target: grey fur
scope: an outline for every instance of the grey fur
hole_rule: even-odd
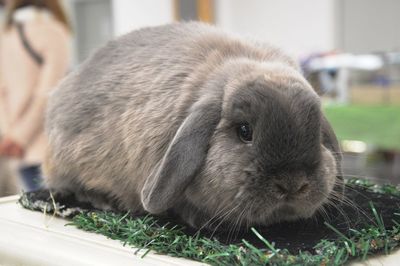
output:
[[[44,170],[48,186],[57,193],[73,193],[99,207],[143,212],[162,213],[170,208],[193,226],[215,226],[214,220],[227,221],[233,224],[268,224],[273,222],[311,216],[328,198],[338,180],[335,175],[340,174],[339,148],[334,134],[321,112],[319,98],[302,76],[293,60],[275,47],[251,42],[226,34],[213,27],[198,23],[186,23],[147,28],[135,31],[110,42],[94,54],[64,80],[50,97],[46,123],[49,145]],[[237,135],[237,124],[248,121],[254,128],[254,139],[251,145],[241,142]],[[280,189],[288,190],[290,200],[284,200]]]

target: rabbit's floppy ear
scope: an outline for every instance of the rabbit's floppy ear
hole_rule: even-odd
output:
[[[326,148],[332,152],[334,157],[335,157],[337,166],[337,178],[341,181],[339,182],[338,182],[336,186],[337,186],[336,190],[339,192],[344,193],[343,178],[343,174],[341,166],[342,157],[340,148],[339,143],[335,134],[330,124],[324,115],[322,115],[321,127],[322,139],[323,144]]]
[[[330,124],[324,115],[322,115],[321,118],[321,127],[322,141],[324,146],[333,153],[336,160],[340,163],[342,158],[339,144],[336,136]]]
[[[177,131],[166,152],[159,166],[147,179],[142,191],[142,203],[146,211],[153,213],[160,213],[172,207],[175,202],[180,198],[189,184],[202,166],[207,155],[209,141],[221,117],[221,101],[215,98],[213,99],[208,98],[193,105],[188,116],[183,122]]]

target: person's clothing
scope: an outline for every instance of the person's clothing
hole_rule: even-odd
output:
[[[24,166],[19,168],[19,172],[21,177],[25,192],[35,191],[41,188],[43,184],[42,185],[42,180],[40,168],[40,165],[30,165],[28,166]]]
[[[23,23],[26,37],[30,44],[43,58],[43,64],[39,65],[31,56],[24,46],[15,25],[3,31],[0,42],[0,109],[1,131],[3,136],[7,136],[22,146],[26,152],[22,164],[37,164],[42,162],[46,145],[46,139],[43,131],[46,101],[50,90],[54,88],[65,74],[69,65],[69,51],[70,33],[65,27],[46,12],[32,7],[26,7],[17,11],[14,20],[19,23]]]
[[[25,31],[25,27],[23,23],[16,22],[14,25],[15,25],[20,39],[25,49],[30,55],[32,59],[36,62],[38,66],[41,66],[43,63],[43,57],[36,51],[35,50],[30,43],[30,42],[27,38]]]

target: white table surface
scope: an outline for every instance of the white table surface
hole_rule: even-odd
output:
[[[120,241],[108,239],[104,236],[79,230],[73,226],[64,226],[68,221],[38,212],[30,211],[22,208],[17,202],[18,196],[12,196],[10,197],[0,198],[0,265],[77,265],[143,265],[147,266],[154,265],[194,266],[203,264],[188,260],[155,254],[151,252],[141,259],[142,250],[135,256],[136,249],[129,247],[124,247]],[[354,262],[350,265],[360,266],[365,265],[400,265],[400,250],[388,255],[376,256],[364,262]]]
[[[196,265],[204,265],[197,262],[155,254],[151,252],[141,259],[142,251],[135,255],[136,249],[129,247],[124,247],[120,241],[108,239],[101,235],[82,231],[73,226],[64,226],[68,221],[57,218],[52,218],[50,214],[46,216],[42,213],[26,210],[16,203],[18,196],[12,196],[10,197],[0,198],[0,265],[66,265],[70,266],[81,265],[146,265],[173,265],[177,266]]]

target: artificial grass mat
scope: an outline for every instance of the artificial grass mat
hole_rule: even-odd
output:
[[[69,224],[84,230],[102,234],[112,239],[120,240],[123,244],[167,255],[186,258],[216,265],[341,265],[349,260],[359,258],[364,259],[375,253],[388,253],[400,244],[400,216],[398,212],[400,204],[400,190],[396,187],[389,185],[380,186],[372,184],[368,181],[352,179],[347,182],[345,193],[347,202],[353,202],[343,204],[337,208],[327,208],[325,215],[317,215],[312,219],[303,220],[295,222],[288,222],[266,227],[261,227],[238,231],[220,230],[213,232],[203,230],[199,232],[180,223],[178,219],[172,215],[168,217],[156,217],[149,215],[142,217],[133,217],[128,213],[116,213],[94,210],[90,205],[78,202],[73,198],[54,199],[46,190],[22,194],[19,202],[26,208],[53,214],[71,219]]]

